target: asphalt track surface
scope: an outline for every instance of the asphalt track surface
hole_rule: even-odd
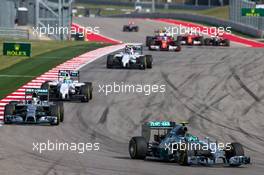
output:
[[[7,175],[65,175],[89,174],[94,175],[135,175],[142,174],[146,175],[159,174],[190,174],[201,175],[208,174],[213,175],[232,174],[263,174],[264,168],[264,114],[263,100],[264,94],[264,53],[263,49],[246,48],[237,46],[229,48],[203,47],[184,47],[181,53],[167,52],[144,52],[153,54],[155,63],[152,70],[109,70],[105,69],[106,57],[102,58],[86,66],[81,69],[81,81],[94,81],[94,99],[88,103],[80,103],[68,102],[64,104],[65,110],[65,122],[58,127],[40,126],[0,126],[0,175]],[[143,121],[163,118],[179,121],[186,120],[190,122],[189,128],[192,133],[202,137],[208,136],[223,142],[237,141],[242,143],[245,147],[246,154],[251,156],[253,164],[235,169],[220,166],[214,167],[183,167],[176,164],[146,160],[130,160],[128,152],[128,142],[131,136],[140,135],[140,126]],[[136,21],[140,26],[140,33],[121,33],[122,25],[128,22],[124,19],[87,19],[83,18],[75,21],[82,25],[100,25],[103,34],[129,42],[143,42],[146,35],[153,32],[160,24],[147,21]],[[166,93],[156,93],[146,96],[142,93],[111,94],[107,96],[100,92],[98,86],[115,82],[131,84],[166,84]],[[100,151],[92,151],[82,154],[72,151],[47,151],[41,154],[33,150],[32,142],[47,142],[47,139],[56,142],[85,142],[100,142]]]

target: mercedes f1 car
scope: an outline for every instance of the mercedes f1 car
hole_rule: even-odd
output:
[[[224,46],[229,47],[230,45],[230,40],[226,39],[225,37],[220,35],[215,35],[217,36],[211,36],[213,37],[204,39],[204,44],[208,46]]]
[[[41,88],[46,89],[48,89],[49,93],[49,99],[52,100],[79,100],[82,102],[87,102],[92,99],[92,93],[93,89],[92,84],[91,82],[79,82],[79,71],[64,70],[60,70],[58,73],[58,80],[52,81],[48,81],[44,82],[41,86]]]
[[[25,94],[25,100],[23,101],[12,101],[8,103],[5,107],[4,112],[4,123],[7,124],[42,124],[59,125],[60,122],[63,122],[64,116],[64,112],[63,103],[61,102],[53,103],[55,102],[49,102],[48,95],[48,90],[44,89],[26,89]]]
[[[250,157],[245,156],[243,148],[241,144],[236,142],[224,145],[219,145],[217,141],[213,141],[207,137],[205,140],[201,140],[196,136],[189,133],[185,123],[177,124],[171,121],[152,121],[142,124],[142,136],[132,137],[129,143],[129,154],[132,159],[143,159],[150,158],[158,160],[177,162],[181,165],[208,165],[221,164],[227,166],[238,166],[250,163]]]
[[[187,33],[187,34],[180,36],[177,37],[177,41],[182,45],[204,45],[204,37],[199,34]]]
[[[132,68],[147,69],[147,68],[151,69],[153,60],[151,55],[143,55],[143,48],[142,44],[138,44],[134,43],[136,44],[127,44],[123,52],[120,52],[115,54],[111,54],[107,56],[107,62],[106,64],[107,68]]]
[[[124,25],[123,28],[123,32],[138,32],[139,31],[139,27],[134,24],[134,22],[129,22],[129,24],[128,25]]]

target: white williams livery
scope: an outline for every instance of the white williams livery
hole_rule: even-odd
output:
[[[87,102],[92,99],[92,90],[93,90],[91,82],[79,82],[79,71],[64,70],[60,70],[58,74],[58,80],[52,81],[46,81],[46,82],[42,84],[41,88],[50,90],[49,91],[49,99],[52,100],[80,100],[83,102]]]
[[[114,54],[112,54],[108,55],[107,60],[107,65],[106,63],[107,68],[137,68],[141,69],[152,68],[152,64],[153,60],[151,55],[143,55],[143,53],[142,48],[143,48],[142,44],[127,44],[125,47],[124,51]]]

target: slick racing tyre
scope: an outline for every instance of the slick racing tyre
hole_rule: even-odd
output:
[[[204,43],[207,47],[208,45],[209,47],[211,40],[210,38],[206,38],[204,41]]]
[[[188,162],[188,150],[187,149],[185,150],[180,150],[179,153],[178,163],[183,166],[188,166],[189,165]]]
[[[143,137],[132,137],[129,143],[129,153],[131,158],[134,159],[140,159],[144,160],[146,158],[147,152],[147,142],[145,138]]]
[[[89,101],[91,97],[90,96],[91,92],[90,94],[91,90],[90,91],[91,87],[87,84],[86,84],[82,86],[81,87],[81,94],[83,95],[83,99],[82,97],[81,102],[89,102]]]
[[[140,65],[140,69],[144,69],[143,70],[147,68],[147,63],[146,56],[142,56],[138,58],[139,60]]]
[[[224,46],[229,47],[230,45],[230,40],[226,39],[224,39],[223,43],[224,41]]]
[[[107,58],[107,68],[113,68],[114,58],[114,56],[112,55],[108,55]]]
[[[128,28],[128,26],[123,26],[123,32],[126,32]]]
[[[177,36],[177,44],[180,45],[181,45],[182,37],[183,36]]]
[[[57,121],[55,122],[51,122],[51,125],[59,125],[59,124],[61,120],[60,109],[59,104],[55,104],[55,105],[50,106],[50,110],[51,116],[57,116]]]
[[[152,61],[153,63],[152,55],[146,55],[146,62],[147,68],[151,69],[152,67]]]
[[[146,39],[146,45],[148,48],[151,44],[153,40],[153,37],[149,36],[147,36]]]
[[[5,106],[4,113],[4,124],[8,124],[12,123],[8,121],[7,120],[6,116],[9,115],[13,115],[15,111],[15,105],[13,104],[8,104]]]
[[[244,151],[243,147],[240,143],[236,142],[234,142],[230,144],[231,149],[225,149],[225,155],[228,162],[230,158],[236,156],[244,156]]]
[[[93,96],[93,89],[92,82],[88,82],[84,84],[88,84],[87,85],[89,88],[89,100],[92,100]]]
[[[60,122],[63,122],[64,120],[64,109],[63,102],[59,101],[58,103],[60,116]]]
[[[46,81],[41,85],[41,89],[48,89],[49,91],[49,82],[52,82],[50,81]]]
[[[204,37],[202,35],[200,38],[199,36],[200,46],[203,46],[205,42],[204,41]]]
[[[176,46],[178,47],[174,50],[177,52],[180,52],[182,47],[181,46],[180,44]]]

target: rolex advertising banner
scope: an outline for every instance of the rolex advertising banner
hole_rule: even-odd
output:
[[[16,43],[10,42],[4,42],[3,45],[3,55],[10,56],[24,56],[31,57],[31,43],[22,43],[14,42]]]
[[[253,17],[263,17],[264,15],[264,9],[262,8],[242,8],[241,11],[242,16]]]

